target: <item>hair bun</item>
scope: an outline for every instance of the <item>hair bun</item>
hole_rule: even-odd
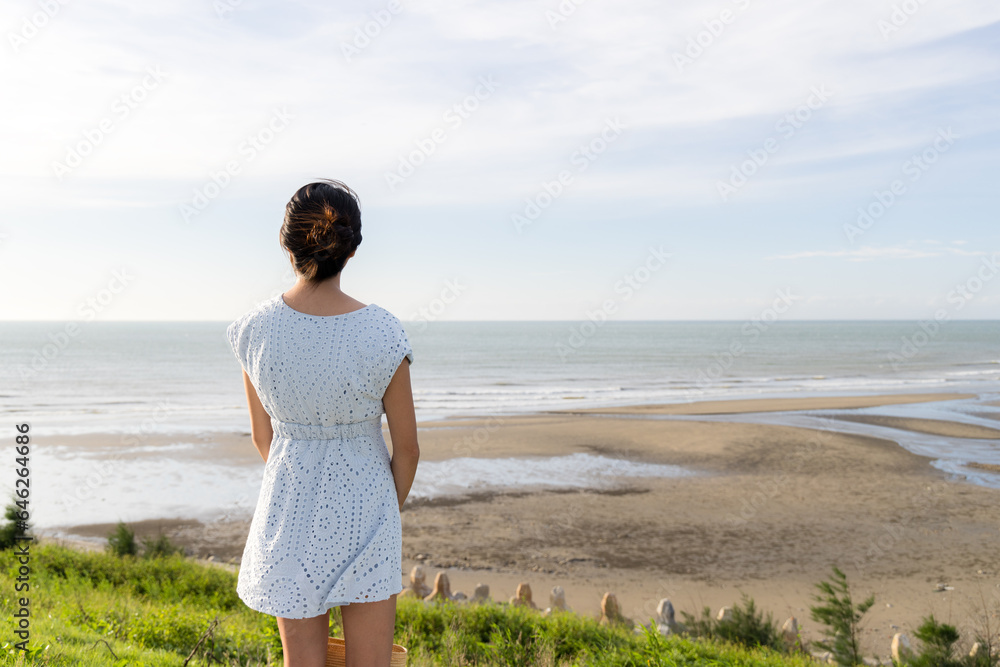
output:
[[[355,233],[349,222],[342,220],[333,207],[328,204],[324,204],[320,215],[316,219],[308,237],[313,249],[313,255],[322,258],[332,257],[342,253],[347,254],[357,245],[354,243]]]
[[[286,206],[285,220],[280,234],[282,245],[290,254],[293,264],[298,272],[309,281],[318,282],[338,273],[349,255],[359,246],[362,240],[360,210],[356,194],[341,181],[325,180],[304,186],[298,190]]]

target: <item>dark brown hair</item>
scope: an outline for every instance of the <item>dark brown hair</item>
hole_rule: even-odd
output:
[[[348,257],[361,243],[361,216],[357,194],[344,183],[328,178],[301,187],[293,196],[286,206],[285,218],[280,231],[280,241],[283,248],[288,251],[294,268],[308,282],[317,283],[339,274]]]

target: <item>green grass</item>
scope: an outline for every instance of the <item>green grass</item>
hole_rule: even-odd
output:
[[[31,545],[30,607],[32,636],[29,645],[39,656],[25,661],[23,652],[13,648],[11,617],[16,603],[13,577],[15,566],[7,551],[2,578],[2,611],[6,620],[0,664],[49,665],[133,665],[180,666],[215,619],[221,621],[199,649],[199,658],[187,664],[261,665],[280,664],[280,639],[274,619],[248,609],[235,594],[236,574],[175,555],[153,558],[82,552],[52,544]]]
[[[410,649],[410,665],[421,667],[428,665],[591,665],[597,667],[662,667],[678,665],[757,666],[815,666],[816,662],[806,657],[785,655],[769,649],[746,649],[727,642],[714,642],[676,637],[664,638],[654,631],[645,630],[641,635],[624,629],[601,626],[595,619],[569,612],[543,617],[538,611],[498,604],[463,606],[447,603],[429,603],[405,598],[398,601],[396,642]]]
[[[153,558],[82,552],[53,544],[31,544],[31,657],[14,648],[12,613],[21,594],[14,591],[16,564],[7,551],[2,574],[4,629],[0,665],[135,666],[180,667],[208,629],[213,628],[188,666],[235,665],[249,666],[281,665],[281,646],[275,618],[248,609],[236,595],[236,574],[177,555]],[[398,599],[395,641],[410,649],[410,666],[449,665],[576,665],[646,667],[686,665],[814,667],[816,663],[804,656],[785,655],[770,649],[747,649],[727,642],[663,637],[654,632],[639,633],[599,625],[595,619],[567,611],[544,618],[539,612],[495,603],[469,606]],[[332,634],[342,636],[338,613],[331,614]]]

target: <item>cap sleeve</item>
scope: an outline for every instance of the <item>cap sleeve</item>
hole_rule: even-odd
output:
[[[246,341],[246,336],[244,336],[244,330],[245,318],[242,317],[229,324],[226,330],[226,337],[237,359],[244,370],[247,370]]]
[[[414,358],[412,348],[402,324],[399,319],[390,313],[386,312],[385,323],[388,329],[386,339],[386,349],[383,355],[380,367],[382,379],[379,396],[383,395],[395,373],[405,358],[412,364]]]

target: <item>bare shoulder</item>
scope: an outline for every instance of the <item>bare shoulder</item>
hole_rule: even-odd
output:
[[[363,308],[367,307],[368,304],[366,304],[352,297],[345,295],[347,300],[346,304],[348,305],[351,310]]]

